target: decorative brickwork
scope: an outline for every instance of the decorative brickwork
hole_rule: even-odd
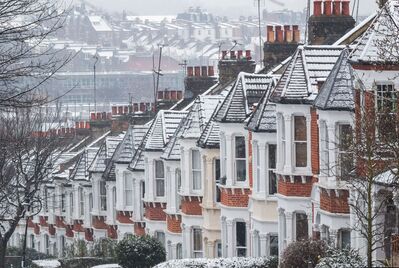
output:
[[[226,206],[233,207],[247,207],[248,205],[249,195],[251,195],[251,190],[249,189],[243,189],[245,188],[239,189],[221,188],[221,203]]]
[[[55,222],[57,223],[55,224],[57,228],[66,228],[66,226],[64,222],[63,217],[57,216],[56,217]]]
[[[338,213],[349,214],[350,211],[348,201],[349,196],[349,192],[346,190],[337,190],[337,191],[320,188],[320,208],[325,211],[333,213]],[[339,193],[338,197],[337,193]]]
[[[52,226],[51,223],[48,228],[48,231],[51,236],[54,236],[56,234],[56,230],[53,224]]]
[[[166,221],[166,215],[164,211],[165,207],[166,209],[166,204],[162,203],[145,203],[145,218],[149,219],[147,220],[160,221]]]
[[[83,223],[83,221],[75,220],[73,226],[73,230],[76,232],[84,232]]]
[[[145,234],[145,223],[134,223],[134,234],[140,236],[146,235]]]
[[[102,229],[106,230],[108,227],[108,226],[105,222],[105,217],[101,216],[93,216],[92,223],[93,228],[96,229]]]
[[[312,173],[315,174],[319,174],[320,172],[319,146],[319,133],[318,120],[318,116],[315,108],[311,108],[311,157]]]
[[[66,227],[66,236],[72,238],[74,237],[73,228],[74,227],[69,225],[67,226]]]
[[[202,206],[201,208],[202,197],[190,197],[184,196],[186,197],[182,197],[181,204],[181,212],[187,215],[202,215]]]
[[[39,218],[39,222],[40,226],[47,227],[48,225],[47,220],[48,222],[48,217],[46,216],[40,216]]]
[[[180,233],[182,232],[181,225],[182,220],[180,215],[168,215],[167,218],[167,228],[169,232],[174,233]]]
[[[116,218],[119,223],[124,224],[133,224],[133,221],[131,219],[131,212],[127,212],[119,211],[117,214]]]
[[[113,239],[117,239],[118,237],[117,230],[117,226],[108,226],[107,233],[108,238]]]
[[[317,181],[317,178],[307,177],[306,176],[305,181],[302,181],[302,177],[300,176],[295,176],[294,178],[294,182],[291,182],[290,177],[286,176],[285,179],[281,176],[279,176],[278,187],[278,193],[285,196],[307,197],[310,197],[312,189],[313,183]]]

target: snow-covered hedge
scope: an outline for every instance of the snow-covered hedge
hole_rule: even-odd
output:
[[[278,259],[274,257],[270,258],[230,258],[208,259],[189,259],[173,260],[165,262],[154,267],[156,268],[187,268],[185,267],[194,268],[230,268],[277,268],[278,264]]]
[[[35,260],[31,262],[34,264],[32,265],[33,267],[48,268],[58,268],[62,266],[58,260]]]
[[[365,263],[356,250],[348,249],[341,249],[329,248],[326,257],[322,258],[317,265],[316,268],[360,268],[365,267]]]

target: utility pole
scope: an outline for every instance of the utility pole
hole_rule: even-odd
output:
[[[154,70],[154,74],[158,75],[157,76],[156,79],[156,83],[154,95],[154,111],[156,114],[157,110],[157,95],[159,88],[159,86],[160,76],[164,76],[163,75],[161,72],[162,57],[162,53],[163,49],[166,45],[164,44],[158,44],[159,50],[159,51],[158,69]]]
[[[259,37],[259,60],[261,68],[263,67],[263,63],[262,52],[263,48],[262,41],[262,37],[261,20],[261,1],[263,0],[255,0],[257,1],[258,13],[258,19]]]
[[[94,110],[95,114],[97,112],[96,93],[96,65],[99,59],[97,54],[96,53],[94,57],[95,61],[93,66],[94,76]]]

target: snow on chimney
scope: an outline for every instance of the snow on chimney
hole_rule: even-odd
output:
[[[314,0],[314,16],[321,16],[322,14],[322,0]]]
[[[252,58],[251,54],[251,50],[246,50],[245,54],[246,52],[246,56],[247,60],[251,60]]]

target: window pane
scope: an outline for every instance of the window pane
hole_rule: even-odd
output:
[[[340,150],[343,151],[347,151],[350,147],[352,140],[352,129],[350,125],[340,125],[339,128],[339,142]]]
[[[269,194],[272,195],[276,194],[277,192],[277,176],[274,171],[270,170],[269,173]]]
[[[308,221],[307,216],[306,214],[298,213],[296,215],[296,239],[297,241],[307,239],[308,237]]]
[[[246,179],[246,160],[236,160],[236,177],[237,181],[245,181]]]
[[[306,167],[307,165],[307,144],[305,143],[297,143],[295,144],[296,158],[296,167]]]
[[[294,135],[295,141],[306,141],[307,137],[306,124],[306,118],[302,116],[295,116],[294,119],[295,129],[295,133]]]
[[[278,146],[274,145],[269,145],[269,168],[271,169],[275,169],[276,167],[276,147]]]
[[[193,190],[200,190],[202,188],[201,185],[201,172],[199,171],[193,171]]]
[[[162,161],[155,161],[156,178],[164,178],[164,165]]]
[[[270,238],[270,256],[278,256],[278,236],[276,235],[271,235]]]
[[[192,169],[198,169],[196,170],[200,169],[201,165],[200,164],[200,155],[199,151],[195,150],[193,151],[192,152]]]
[[[236,148],[235,150],[236,154],[236,158],[244,158],[246,157],[246,153],[245,138],[243,137],[235,137],[235,144]]]
[[[237,247],[246,247],[246,223],[244,222],[237,222],[236,225],[236,243]]]
[[[200,229],[195,228],[194,230],[193,228],[193,250],[196,251],[202,251],[202,230]]]
[[[215,169],[215,180],[219,180],[221,178],[221,174],[220,159],[215,159],[214,163]]]
[[[351,244],[351,234],[349,230],[341,230],[341,248],[350,248]]]
[[[178,243],[176,246],[176,259],[182,259],[182,244]]]
[[[157,179],[156,182],[156,194],[158,197],[162,197],[165,196],[165,184],[163,179]]]

